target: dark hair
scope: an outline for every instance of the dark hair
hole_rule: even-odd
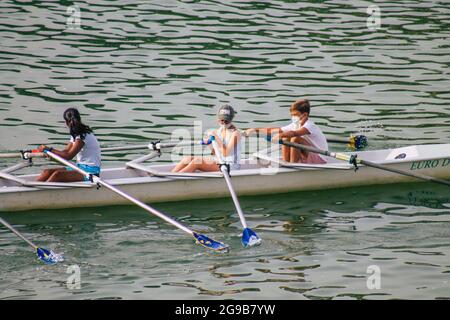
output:
[[[70,134],[74,139],[78,136],[80,136],[82,140],[84,140],[87,133],[92,133],[92,129],[88,126],[84,125],[81,121],[81,118],[79,113],[77,109],[73,108],[70,108],[65,111],[63,116],[70,130]]]
[[[310,105],[308,100],[306,99],[296,100],[291,106],[290,109],[291,113],[293,111],[297,111],[301,113],[310,113]]]

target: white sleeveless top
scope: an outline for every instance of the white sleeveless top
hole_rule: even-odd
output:
[[[99,143],[94,134],[89,133],[85,136],[84,140],[84,145],[80,152],[77,155],[77,163],[96,167],[101,167],[101,151]],[[80,136],[76,136],[75,139],[71,136],[70,142],[75,142],[75,140],[82,140]]]
[[[237,142],[234,146],[234,150],[231,151],[226,157],[222,155],[223,160],[228,164],[232,164],[234,168],[239,168],[241,157],[241,137],[240,139],[239,137]],[[231,138],[233,134],[236,130],[231,130],[219,128],[219,129],[215,130],[218,137],[221,141],[221,142],[226,148],[231,142]]]

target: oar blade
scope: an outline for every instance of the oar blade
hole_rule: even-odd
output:
[[[245,228],[243,231],[242,238],[242,243],[244,247],[247,247],[256,246],[260,245],[262,241],[254,231],[249,228]]]
[[[225,253],[229,251],[229,246],[223,243],[214,240],[206,236],[201,234],[193,233],[194,238],[195,238],[197,243],[205,247],[214,251],[219,252]]]
[[[45,263],[46,264],[50,265],[55,264],[64,260],[62,256],[53,252],[54,251],[43,248],[37,248],[36,251],[39,259]]]
[[[350,146],[355,149],[358,150],[364,149],[368,144],[368,140],[366,136],[362,135],[358,135],[356,136],[352,136],[350,139]]]

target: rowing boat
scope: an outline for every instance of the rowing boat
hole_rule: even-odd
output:
[[[344,163],[333,158],[327,158],[327,164],[321,165],[287,163],[272,155],[275,149],[263,153],[257,153],[242,161],[240,170],[231,170],[235,190],[238,195],[258,195],[310,190],[316,190],[368,185],[416,182],[414,178],[408,177],[391,172],[381,171],[371,167],[361,165],[356,172],[352,164]],[[102,179],[140,200],[149,203],[177,201],[195,199],[228,197],[229,192],[220,172],[214,173],[171,173],[172,164],[144,164],[142,163],[159,155],[156,151],[128,163],[125,167],[104,169],[101,174]],[[51,209],[81,207],[90,207],[129,204],[126,200],[91,182],[75,183],[35,183],[36,174],[22,175],[12,175],[13,171],[20,169],[26,165],[17,165],[11,168],[0,171],[0,211],[20,211],[36,209]],[[416,145],[399,148],[357,152],[358,158],[384,165],[386,167],[422,174],[441,179],[450,179],[450,144],[433,144],[431,145]]]

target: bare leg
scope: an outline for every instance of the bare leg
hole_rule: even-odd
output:
[[[172,172],[179,172],[187,166],[193,159],[193,157],[191,156],[185,156],[187,157],[183,157],[183,159],[176,165],[174,169],[172,169]]]
[[[282,159],[287,162],[290,162],[290,157],[291,153],[290,149],[292,149],[288,146],[284,145],[282,145]]]
[[[73,182],[84,181],[84,176],[78,172],[74,171],[61,170],[53,173],[47,181],[48,182]]]
[[[51,175],[55,173],[57,171],[65,171],[65,168],[55,168],[53,169],[45,169],[36,180],[36,181],[45,182],[49,179]]]
[[[219,167],[218,167],[217,163],[210,160],[198,158],[194,158],[185,168],[180,171],[181,172],[185,173],[190,172],[194,172],[197,170],[205,172],[210,172],[219,171]]]
[[[295,163],[301,162],[302,163],[306,163],[308,155],[307,152],[294,148],[290,148],[290,162]],[[300,137],[294,137],[290,139],[290,142],[297,143],[297,144],[310,145],[307,141]]]
[[[290,156],[291,158],[291,162],[311,163],[312,164],[324,164],[327,162],[318,155],[314,153],[300,150],[293,148],[291,148],[291,152]],[[302,144],[308,146],[312,146],[311,143],[310,143],[303,138],[299,137],[291,138],[291,142]]]

